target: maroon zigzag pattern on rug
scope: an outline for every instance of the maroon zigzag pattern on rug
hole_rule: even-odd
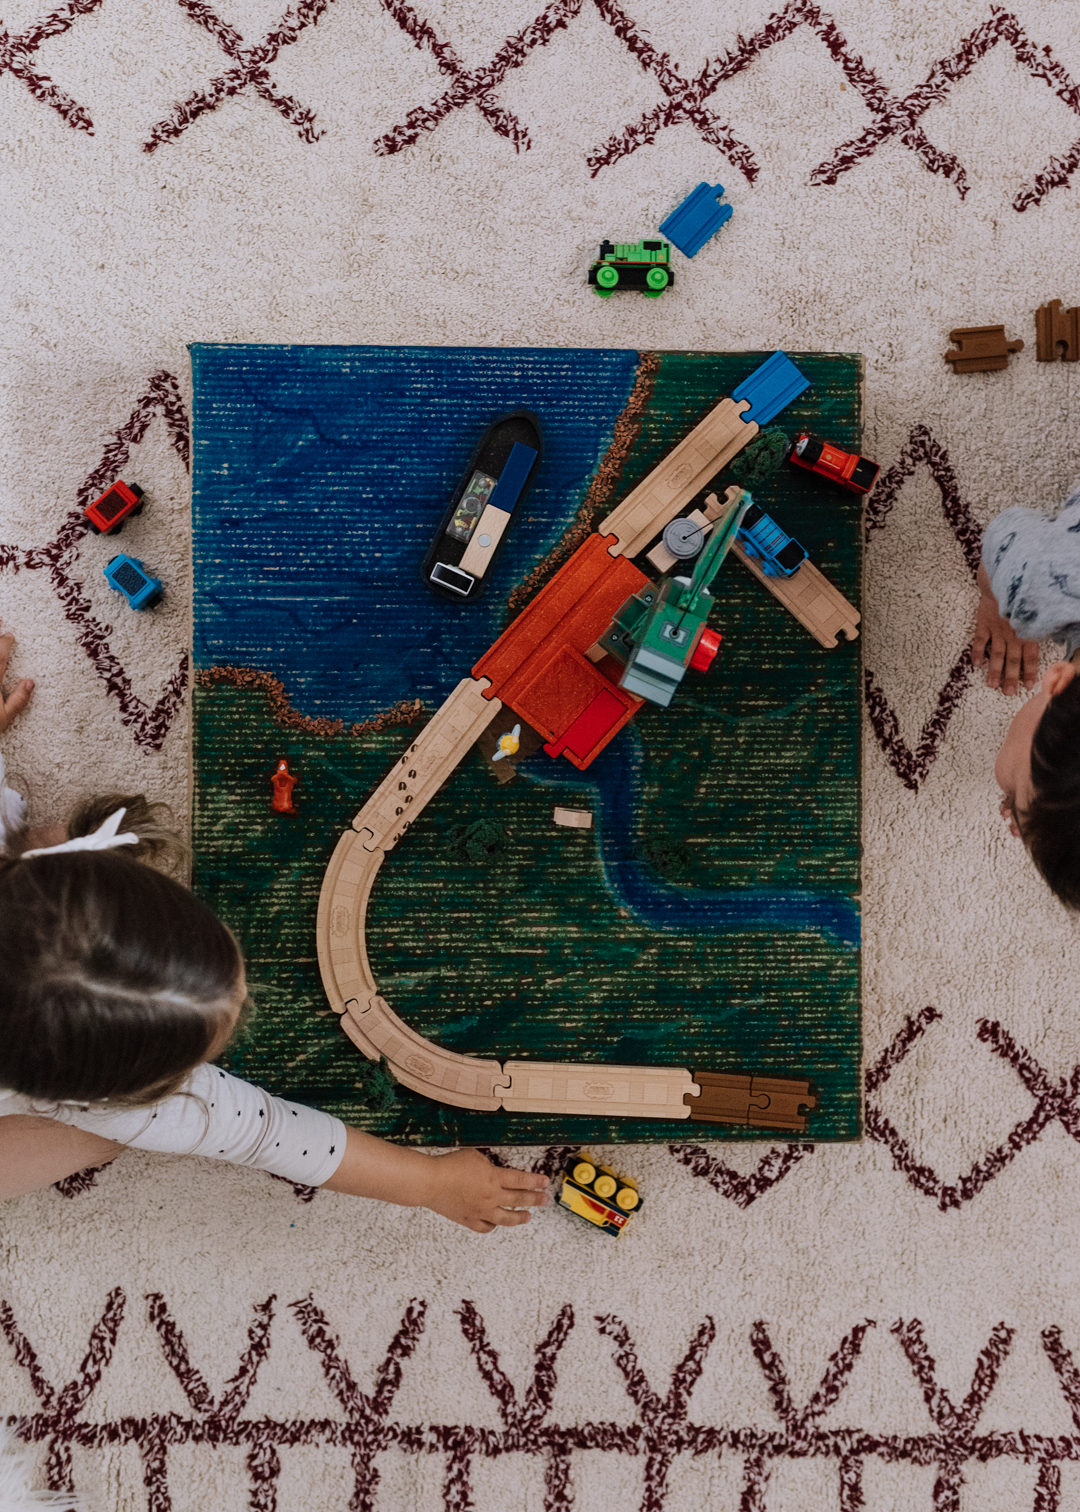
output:
[[[858,93],[875,120],[856,137],[841,144],[810,173],[810,184],[829,185],[870,157],[883,142],[895,140],[913,152],[926,170],[953,183],[962,199],[971,187],[966,170],[956,155],[931,143],[920,122],[998,44],[1007,45],[1030,78],[1045,84],[1074,115],[1080,116],[1080,89],[1047,45],[1036,44],[1024,31],[1015,14],[996,4],[951,53],[933,62],[923,82],[903,97],[893,96],[866,60],[851,48],[831,15],[810,0],[792,0],[747,38],[739,34],[731,48],[710,59],[689,78],[616,0],[589,0],[593,7],[665,98],[586,157],[593,176],[650,142],[665,128],[682,123],[691,124],[705,144],[722,153],[752,184],[761,169],[756,154],[706,106],[721,84],[743,72],[764,53],[805,26],[818,36],[850,87]],[[456,110],[472,103],[496,133],[522,152],[533,145],[529,129],[495,98],[495,89],[539,47],[545,46],[581,14],[585,0],[553,0],[529,23],[504,41],[487,65],[468,69],[453,46],[405,0],[381,0],[383,7],[418,49],[427,51],[452,82],[432,103],[409,110],[404,120],[374,142],[377,154],[395,153],[412,144]],[[212,36],[234,65],[191,93],[153,126],[142,148],[148,153],[179,138],[195,120],[250,88],[296,129],[301,140],[313,144],[324,135],[314,111],[275,85],[268,66],[324,14],[332,0],[297,0],[259,42],[251,45],[204,0],[176,0],[188,17]],[[73,129],[94,132],[89,112],[29,62],[43,41],[66,31],[78,16],[97,10],[102,0],[69,0],[20,35],[0,29],[0,73],[10,72]],[[1068,185],[1080,162],[1080,136],[1060,155],[1053,155],[1013,196],[1012,207],[1020,212],[1040,203],[1051,189]]]
[[[933,62],[923,82],[902,98],[892,94],[866,60],[850,46],[831,15],[811,0],[791,0],[749,36],[738,35],[731,48],[711,58],[689,78],[616,0],[590,0],[593,7],[665,98],[589,154],[586,162],[593,176],[656,139],[660,131],[681,123],[692,125],[704,143],[721,153],[752,184],[761,170],[757,155],[706,105],[722,84],[742,73],[767,51],[805,27],[816,35],[844,77],[844,84],[857,92],[874,119],[858,136],[841,144],[809,174],[811,185],[830,185],[870,157],[883,142],[895,140],[914,153],[926,170],[954,184],[961,199],[971,189],[967,172],[956,154],[932,144],[920,122],[929,108],[946,100],[952,88],[998,45],[1004,43],[1031,78],[1046,85],[1074,115],[1080,116],[1080,90],[1048,46],[1032,42],[1013,13],[996,4],[951,53]],[[546,46],[581,13],[585,0],[554,0],[535,19],[504,42],[487,65],[469,70],[451,44],[405,0],[381,0],[383,6],[419,50],[427,51],[452,82],[438,99],[409,111],[403,121],[375,141],[377,154],[399,152],[439,125],[450,113],[472,103],[495,132],[521,151],[531,148],[532,135],[514,114],[499,105],[493,93],[537,48]],[[1012,206],[1018,213],[1040,203],[1051,188],[1067,186],[1080,161],[1080,137],[1060,156],[1053,156],[1013,195]]]
[[[130,677],[109,645],[111,627],[95,617],[81,581],[73,574],[81,542],[93,530],[82,511],[120,476],[134,446],[139,444],[157,415],[164,418],[171,444],[187,470],[191,468],[188,419],[176,377],[163,370],[153,375],[129,416],[105,448],[97,465],[76,489],[76,507],[68,513],[55,537],[45,545],[28,548],[0,544],[0,572],[44,571],[69,623],[76,628],[78,645],[83,649],[110,697],[118,702],[122,723],[132,730],[136,744],[149,752],[161,749],[187,689],[188,656],[184,653],[155,704],[149,705],[135,693]]]
[[[981,531],[960,491],[948,453],[924,424],[914,425],[896,463],[882,476],[868,500],[864,520],[865,540],[869,543],[874,533],[886,525],[902,488],[918,466],[926,466],[939,490],[943,514],[960,548],[974,581],[980,561]],[[934,708],[922,728],[914,751],[903,741],[897,716],[873,672],[864,666],[864,691],[870,725],[889,763],[905,786],[917,793],[934,762],[951,719],[967,689],[973,668],[970,647],[963,647],[938,694]]]
[[[147,1512],[170,1512],[169,1451],[175,1445],[242,1451],[248,1483],[248,1506],[258,1512],[277,1512],[283,1451],[300,1446],[340,1449],[348,1455],[353,1484],[349,1505],[353,1512],[376,1512],[381,1503],[379,1455],[390,1449],[442,1461],[442,1505],[446,1512],[476,1512],[475,1465],[508,1454],[537,1456],[544,1464],[544,1512],[570,1512],[575,1503],[574,1454],[586,1451],[632,1458],[640,1467],[642,1512],[665,1512],[671,1468],[682,1458],[740,1458],[742,1512],[765,1512],[770,1477],[777,1466],[792,1459],[821,1458],[834,1467],[837,1512],[858,1512],[865,1504],[863,1481],[867,1462],[933,1467],[936,1474],[926,1506],[936,1512],[959,1512],[967,1466],[1004,1459],[1033,1468],[1032,1512],[1059,1512],[1062,1463],[1080,1463],[1080,1368],[1058,1324],[1041,1330],[1041,1348],[1073,1422],[1073,1433],[1024,1428],[977,1431],[1013,1348],[1016,1330],[999,1321],[978,1352],[964,1398],[956,1400],[941,1382],[922,1319],[898,1319],[888,1330],[928,1412],[927,1431],[888,1433],[851,1424],[829,1429],[824,1420],[842,1398],[875,1319],[857,1321],[828,1355],[817,1386],[800,1402],[772,1327],[761,1318],[751,1326],[747,1344],[767,1391],[773,1419],[746,1423],[693,1421],[690,1414],[694,1392],[716,1340],[716,1321],[707,1315],[691,1330],[682,1356],[662,1386],[650,1379],[629,1324],[615,1313],[593,1318],[595,1344],[603,1342],[635,1416],[631,1422],[552,1420],[562,1351],[578,1326],[574,1308],[564,1303],[534,1346],[531,1370],[515,1385],[476,1304],[464,1299],[455,1314],[475,1367],[496,1408],[497,1424],[403,1421],[394,1416],[395,1401],[426,1328],[429,1305],[416,1297],[407,1304],[365,1391],[324,1309],[309,1294],[288,1308],[339,1409],[335,1417],[253,1417],[244,1413],[274,1343],[276,1297],[254,1303],[238,1364],[217,1395],[193,1362],[186,1338],[159,1292],[146,1296],[146,1318],[189,1409],[89,1421],[94,1396],[113,1358],[129,1306],[123,1290],[115,1288],[90,1330],[85,1356],[70,1381],[55,1384],[8,1301],[0,1301],[0,1330],[38,1405],[34,1411],[6,1419],[25,1442],[46,1445],[46,1478],[51,1491],[75,1491],[72,1446],[84,1453],[133,1444],[140,1455]]]

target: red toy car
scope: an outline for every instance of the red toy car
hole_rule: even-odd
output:
[[[802,433],[797,436],[789,459],[792,464],[822,476],[855,493],[867,494],[873,486],[880,471],[879,465],[859,455],[845,451],[809,433]]]
[[[113,486],[85,509],[84,514],[96,531],[105,534],[118,532],[125,520],[131,515],[139,513],[143,507],[143,490],[137,485],[130,485],[118,480]]]

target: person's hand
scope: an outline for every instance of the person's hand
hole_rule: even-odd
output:
[[[540,1174],[495,1166],[476,1149],[461,1149],[445,1155],[429,1157],[431,1189],[423,1205],[477,1233],[488,1233],[498,1226],[515,1226],[529,1222],[531,1215],[527,1208],[551,1203],[548,1179]]]
[[[11,724],[29,705],[34,686],[32,679],[22,679],[5,698],[3,691],[3,685],[15,639],[11,632],[0,634],[0,732],[5,731]]]
[[[1001,687],[1006,696],[1018,692],[1018,678],[1022,678],[1025,688],[1034,687],[1038,673],[1039,651],[1038,641],[1021,639],[1008,621],[1000,614],[996,598],[991,591],[982,590],[978,607],[971,649],[973,664],[977,668],[987,665],[986,682],[991,689]]]

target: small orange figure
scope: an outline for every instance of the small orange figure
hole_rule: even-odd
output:
[[[283,758],[278,763],[275,771],[270,780],[273,789],[272,808],[275,812],[294,815],[297,811],[292,801],[292,791],[299,779],[289,772],[287,759]]]

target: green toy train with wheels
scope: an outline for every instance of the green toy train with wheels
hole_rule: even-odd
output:
[[[674,271],[670,265],[670,244],[656,239],[616,244],[606,240],[601,243],[598,260],[591,265],[587,281],[601,297],[608,297],[618,289],[634,289],[642,291],[648,297],[657,297],[674,283]]]

